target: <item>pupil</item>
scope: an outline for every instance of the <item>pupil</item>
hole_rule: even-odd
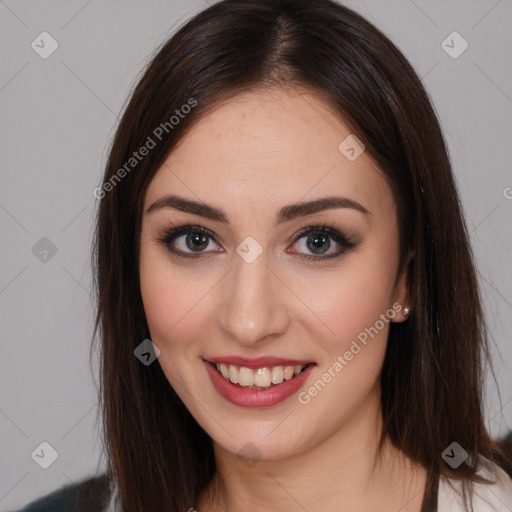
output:
[[[187,247],[194,251],[200,250],[205,248],[208,244],[207,236],[203,234],[199,233],[194,233],[188,235],[186,239]]]
[[[330,244],[329,241],[329,237],[325,235],[317,234],[318,235],[313,235],[309,238],[312,242],[312,246],[308,245],[311,251],[317,253],[321,253],[322,251],[322,247],[327,241],[327,245],[325,248],[326,250],[329,249]]]

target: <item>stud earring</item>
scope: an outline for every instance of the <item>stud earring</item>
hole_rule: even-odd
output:
[[[408,307],[405,307],[403,311],[404,315],[407,317],[408,317],[411,311],[412,310]]]

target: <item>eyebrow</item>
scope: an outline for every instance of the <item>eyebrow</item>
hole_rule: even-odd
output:
[[[371,213],[359,203],[351,199],[344,197],[331,196],[306,202],[302,202],[288,205],[280,209],[274,222],[274,226],[298,218],[329,209],[348,208],[358,211],[370,217]],[[204,217],[216,221],[227,223],[229,222],[227,215],[220,209],[204,203],[198,202],[175,195],[167,195],[158,199],[144,212],[148,214],[163,208],[170,208]]]

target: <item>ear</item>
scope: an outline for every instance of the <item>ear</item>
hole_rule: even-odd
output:
[[[411,250],[408,255],[402,268],[400,276],[399,276],[394,289],[393,304],[398,303],[399,307],[395,306],[394,309],[397,308],[397,312],[393,321],[398,322],[402,322],[406,320],[411,316],[411,312],[408,315],[403,314],[406,306],[412,312],[413,306],[411,303],[411,296],[408,284],[408,274],[411,260],[413,260],[414,252]]]

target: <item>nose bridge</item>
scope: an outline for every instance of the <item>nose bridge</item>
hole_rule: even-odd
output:
[[[234,338],[240,343],[251,345],[270,335],[282,334],[286,329],[289,319],[286,297],[284,297],[282,287],[277,286],[276,278],[268,267],[268,262],[265,252],[252,261],[246,261],[242,256],[236,255],[233,262],[234,268],[222,284],[223,288],[221,310],[219,316],[220,328],[228,335]]]

